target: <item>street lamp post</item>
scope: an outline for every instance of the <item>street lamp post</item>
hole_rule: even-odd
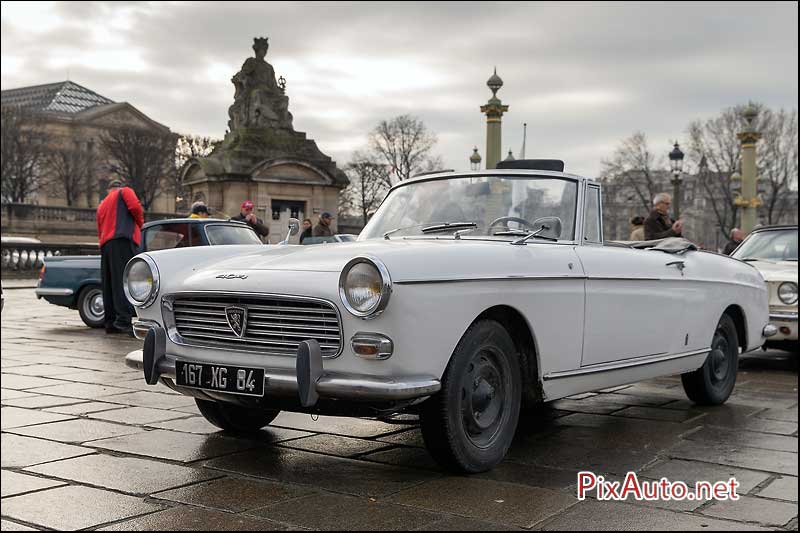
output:
[[[469,159],[470,161],[470,166],[472,171],[480,170],[481,164],[482,159],[478,151],[477,147],[474,147],[473,152]]]
[[[682,176],[684,153],[680,150],[678,142],[676,141],[672,150],[668,155],[673,176],[671,182],[673,186],[673,199],[674,217],[676,221],[680,218],[680,200]]]

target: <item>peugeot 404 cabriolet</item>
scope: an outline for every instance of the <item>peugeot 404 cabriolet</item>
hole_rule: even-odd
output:
[[[149,252],[136,256],[126,267],[126,290],[139,315],[133,327],[145,346],[127,355],[128,365],[143,369],[148,384],[162,383],[195,399],[202,415],[221,429],[249,433],[267,426],[281,410],[353,416],[389,417],[402,412],[418,413],[426,446],[439,464],[463,472],[487,471],[503,459],[515,434],[521,406],[665,375],[680,374],[688,397],[697,404],[719,404],[727,400],[735,384],[739,354],[760,347],[776,329],[768,323],[768,295],[762,275],[750,265],[718,254],[700,251],[683,239],[627,245],[604,242],[600,183],[563,172],[563,163],[551,160],[516,161],[517,168],[432,174],[395,184],[356,242],[327,246],[226,246]]]

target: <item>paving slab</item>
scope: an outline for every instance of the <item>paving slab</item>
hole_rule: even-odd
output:
[[[327,490],[359,496],[381,497],[415,485],[432,478],[435,474],[428,472],[317,454],[303,451],[280,448],[269,448],[262,450],[254,450],[212,460],[205,463],[207,468],[225,472],[231,472],[256,477],[322,488]]]
[[[101,421],[84,419],[74,419],[65,421],[12,429],[13,433],[67,443],[81,443],[101,439],[142,432],[143,428],[128,426]]]
[[[2,451],[0,455],[3,468],[17,468],[95,453],[93,449],[39,439],[16,435],[9,433],[2,433],[0,440],[2,444]]]
[[[283,483],[228,477],[222,478],[153,494],[152,497],[173,502],[211,508],[234,513],[238,513],[314,494],[314,489]]]
[[[162,509],[161,505],[145,502],[139,498],[88,487],[76,486],[68,486],[2,499],[2,513],[7,517],[49,528],[65,531],[87,528]]]
[[[358,497],[333,494],[318,494],[248,512],[247,514],[271,519],[280,522],[315,530],[331,530],[335,531],[350,530],[406,530],[420,528],[433,523],[442,518],[440,514],[415,509],[412,513],[405,507]]]
[[[262,446],[258,441],[241,438],[232,438],[220,434],[208,435],[200,435],[162,430],[153,430],[106,439],[94,440],[86,445],[128,454],[165,459],[178,462],[187,463],[212,458]]]
[[[774,480],[767,486],[758,492],[758,496],[760,497],[791,501],[797,503],[798,501],[798,477],[783,476]]]
[[[142,407],[124,407],[122,409],[104,410],[87,414],[87,418],[127,424],[140,425],[186,417],[186,414],[168,410]]]
[[[402,491],[386,499],[386,501],[414,507],[520,527],[529,528],[575,504],[577,499],[573,495],[558,491],[517,485],[487,480],[463,477],[450,477],[431,481]]]
[[[60,479],[68,480],[131,494],[144,495],[209,479],[220,475],[210,471],[137,458],[119,457],[98,454],[59,461],[26,468],[26,471]]]
[[[3,498],[35,491],[64,485],[66,483],[62,482],[18,473],[3,469],[0,475],[0,496]]]
[[[709,444],[704,442],[690,441],[684,441],[667,451],[669,455],[676,458],[686,459],[739,467],[754,470],[797,476],[798,472],[798,454],[795,453],[744,447],[719,443]]]
[[[389,444],[368,440],[324,434],[320,434],[293,440],[287,442],[281,443],[281,446],[286,447],[344,457],[351,457],[371,452],[391,446]]]
[[[739,484],[738,493],[744,494],[749,492],[772,476],[768,473],[750,470],[723,465],[694,461],[689,461],[677,459],[672,459],[661,462],[644,469],[640,474],[650,479],[659,480],[664,477],[671,481],[682,481],[692,486],[698,481],[708,481],[713,483],[719,481],[727,481],[731,478],[735,478]]]
[[[39,531],[38,529],[29,527],[4,519],[0,521],[0,531]]]
[[[46,412],[32,409],[26,409],[14,407],[2,407],[0,410],[0,424],[3,430],[18,428],[51,422],[74,419],[72,416]]]
[[[774,501],[756,497],[743,496],[738,501],[718,501],[700,511],[705,515],[739,521],[756,523],[767,526],[778,527],[788,524],[791,520],[797,516],[797,505],[792,503]]]
[[[724,443],[730,445],[734,445],[771,450],[791,452],[797,453],[798,449],[798,438],[794,437],[741,430],[737,430],[714,427],[705,427],[687,435],[685,439],[712,443]]]
[[[192,507],[178,507],[117,523],[97,530],[102,531],[247,531],[266,531],[285,530],[287,526],[251,516],[240,515]]]
[[[372,420],[342,417],[322,416],[314,418],[310,415],[300,413],[282,412],[271,424],[272,426],[281,427],[319,433],[327,433],[359,438],[371,438],[402,430],[408,426],[380,422]]]

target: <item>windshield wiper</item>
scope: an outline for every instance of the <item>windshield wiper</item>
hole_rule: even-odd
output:
[[[522,245],[526,244],[527,240],[533,238],[537,238],[556,242],[559,240],[556,238],[545,236],[540,235],[541,232],[551,229],[549,225],[542,224],[540,228],[534,231],[530,232],[526,232],[522,238],[513,241],[509,244],[516,245]],[[510,234],[519,235],[523,232],[516,233],[520,230],[509,230]],[[495,235],[505,234],[507,232],[496,232]]]
[[[444,231],[449,231],[454,229],[469,228],[476,228],[477,224],[473,222],[454,222],[452,223],[445,223],[428,226],[421,229],[422,233],[432,233]]]

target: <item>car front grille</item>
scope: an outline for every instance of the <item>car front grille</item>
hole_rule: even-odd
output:
[[[168,325],[173,326],[178,334],[177,342],[188,345],[214,347],[275,355],[296,356],[299,343],[305,340],[315,339],[319,343],[323,357],[336,357],[341,351],[341,329],[338,311],[328,301],[288,296],[177,295],[169,299],[171,312],[166,318]],[[226,309],[231,307],[244,308],[247,313],[244,329],[240,337],[229,324]]]

